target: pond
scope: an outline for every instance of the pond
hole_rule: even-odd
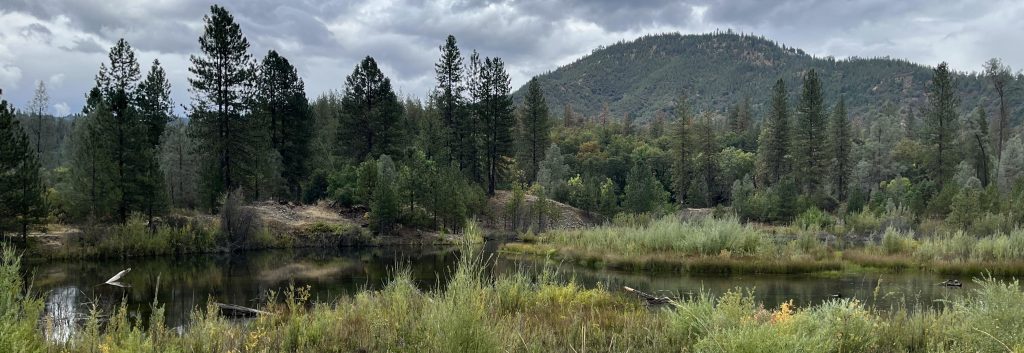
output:
[[[205,307],[209,300],[256,308],[266,301],[270,291],[280,292],[289,288],[308,286],[312,300],[326,302],[363,290],[381,288],[392,278],[396,268],[408,269],[414,282],[423,290],[433,290],[444,285],[458,263],[459,249],[454,246],[391,246],[363,248],[271,250],[239,253],[135,258],[124,260],[97,260],[41,262],[28,261],[24,266],[33,291],[45,297],[46,313],[54,318],[53,338],[60,340],[68,338],[94,307],[104,314],[124,302],[131,316],[146,322],[154,300],[164,306],[167,326],[180,328],[187,325],[193,309]],[[939,306],[941,301],[970,291],[976,285],[967,278],[961,278],[964,288],[950,288],[936,285],[947,278],[927,273],[893,274],[851,274],[832,276],[808,275],[740,275],[642,274],[590,269],[564,264],[546,263],[535,258],[512,258],[496,253],[497,243],[487,243],[482,253],[490,260],[486,272],[491,276],[526,270],[532,277],[546,268],[562,280],[572,280],[586,287],[601,286],[626,295],[621,289],[625,285],[650,293],[684,298],[702,293],[717,295],[736,288],[753,289],[757,300],[770,308],[792,299],[797,306],[813,305],[837,296],[855,298],[877,307],[905,306],[910,308]],[[132,270],[120,280],[126,287],[103,284],[113,275],[127,268]]]

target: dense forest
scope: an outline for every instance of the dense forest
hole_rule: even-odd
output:
[[[52,223],[121,223],[135,214],[151,219],[178,208],[218,213],[228,193],[240,189],[248,201],[269,200],[297,203],[327,202],[334,206],[366,211],[372,230],[385,235],[401,227],[457,232],[472,217],[486,217],[485,202],[499,190],[510,190],[518,201],[526,193],[567,203],[603,220],[659,216],[687,207],[730,210],[744,220],[783,223],[818,213],[887,215],[912,223],[944,218],[962,228],[1010,229],[1024,221],[1024,138],[1019,130],[1020,76],[994,58],[980,74],[955,73],[944,63],[933,68],[891,59],[820,59],[757,37],[727,33],[649,36],[600,49],[568,66],[532,79],[514,96],[503,59],[462,50],[452,35],[439,44],[435,89],[423,100],[398,97],[373,57],[365,56],[339,84],[340,90],[309,99],[298,69],[274,50],[255,58],[240,26],[226,9],[214,5],[205,20],[197,52],[191,56],[189,87],[171,87],[159,60],[144,68],[128,41],[119,40],[99,68],[82,113],[67,117],[48,116],[46,88],[41,82],[31,103],[18,111],[5,101],[0,112],[2,197],[0,217],[4,231],[27,233],[33,225]],[[187,89],[192,95],[184,116],[174,116],[169,91]]]
[[[901,112],[923,109],[927,103],[927,89],[932,77],[932,69],[925,65],[888,57],[839,59],[813,56],[800,49],[786,46],[760,36],[725,31],[705,34],[671,34],[649,35],[599,48],[567,65],[537,76],[552,107],[570,106],[577,114],[594,118],[604,115],[617,119],[627,114],[639,120],[649,120],[660,114],[671,114],[673,103],[681,92],[685,92],[694,106],[704,110],[724,112],[738,102],[748,98],[758,118],[766,114],[772,86],[777,79],[783,79],[788,87],[797,87],[808,70],[816,70],[823,85],[823,95],[832,102],[843,95],[852,119],[869,119],[879,113],[885,102],[893,102]],[[998,109],[997,91],[988,78],[989,63],[978,63],[979,72],[953,72],[962,102],[960,113],[966,113],[980,105],[990,110]],[[1024,92],[1020,78],[1008,81],[1006,88],[1010,113],[1024,110]],[[516,91],[516,101],[521,102],[526,90]],[[794,89],[788,97],[795,100],[799,95]],[[1014,124],[1020,124],[1019,114],[1015,114]]]

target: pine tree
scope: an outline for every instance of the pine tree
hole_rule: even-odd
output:
[[[110,140],[111,153],[103,155],[113,158],[112,164],[116,173],[116,178],[112,189],[103,191],[116,195],[118,202],[116,208],[118,221],[125,222],[131,212],[143,211],[152,216],[160,203],[157,197],[162,189],[162,176],[160,176],[154,141],[159,144],[159,137],[153,138],[148,131],[152,119],[166,121],[160,114],[168,114],[149,104],[162,98],[150,97],[144,86],[140,85],[141,72],[133,48],[122,38],[111,49],[109,55],[109,66],[102,65],[96,79],[99,96],[109,117],[99,117],[98,138]],[[153,81],[152,85],[160,85],[166,82]],[[170,107],[170,102],[165,102],[166,107]]]
[[[1013,79],[1010,68],[1006,66],[998,58],[992,58],[985,63],[984,68],[985,77],[988,77],[997,95],[998,101],[999,114],[995,132],[996,136],[996,159],[1000,160],[1010,133],[1011,129],[1006,95],[1007,85],[1012,83]]]
[[[257,134],[250,112],[249,99],[254,71],[252,57],[248,52],[249,44],[231,14],[222,7],[213,4],[210,15],[204,16],[204,33],[199,39],[202,55],[191,55],[190,82],[193,99],[190,111],[191,115],[192,136],[197,143],[196,150],[207,164],[204,168],[206,185],[204,199],[215,209],[220,195],[239,187],[254,174],[252,165],[258,151],[254,149]]]
[[[165,130],[160,148],[160,164],[164,177],[170,206],[194,209],[199,201],[196,176],[197,172],[197,165],[194,155],[191,151],[194,141],[188,136],[187,127],[184,120],[179,118],[171,121]]]
[[[486,185],[487,195],[491,196],[495,194],[496,187],[507,158],[513,150],[512,129],[514,125],[513,106],[509,76],[505,70],[503,61],[499,58],[485,58],[479,70],[476,85],[472,90],[476,98],[475,109],[481,123],[484,149],[484,163],[487,176]]]
[[[789,171],[790,140],[789,131],[789,112],[787,100],[787,94],[784,81],[780,78],[774,86],[771,106],[766,123],[759,138],[758,153],[758,174],[757,183],[763,186],[772,186],[779,182]]]
[[[692,151],[693,149],[690,130],[691,118],[690,107],[685,97],[680,97],[675,108],[676,119],[672,124],[672,136],[673,144],[671,153],[672,163],[672,187],[676,202],[681,205],[686,205],[688,200],[686,198],[689,191],[693,173],[692,166]]]
[[[395,167],[393,162],[387,154],[381,156],[377,162],[377,176],[373,191],[370,211],[371,219],[371,223],[375,231],[382,234],[386,234],[392,232],[395,228],[400,211],[400,207],[398,195],[396,188],[397,184],[397,179]]]
[[[147,132],[146,136],[148,145],[154,148],[161,143],[160,139],[167,125],[172,119],[173,103],[171,99],[171,88],[165,73],[158,60],[154,60],[150,70],[143,81],[138,85],[138,98],[139,116]]]
[[[841,201],[845,201],[847,197],[852,169],[851,148],[852,143],[850,122],[847,116],[845,104],[845,99],[841,97],[833,112],[828,135],[831,158],[831,165],[829,169],[829,173],[831,177],[831,186],[832,192],[835,198]]]
[[[37,154],[31,148],[28,136],[14,117],[14,110],[6,100],[0,100],[0,232],[9,226],[18,226],[23,242],[27,243],[28,226],[39,223],[41,218],[45,216],[47,211],[43,195],[43,188],[39,173],[40,165]]]
[[[633,213],[642,213],[659,211],[669,200],[669,194],[658,180],[654,173],[644,161],[638,161],[628,173],[625,186],[623,192],[623,207]]]
[[[288,190],[288,196],[293,200],[299,200],[302,194],[302,182],[308,174],[308,166],[307,159],[310,153],[310,143],[313,133],[313,123],[308,100],[305,94],[304,85],[295,68],[290,62],[271,49],[264,58],[260,67],[257,83],[257,109],[260,121],[265,128],[271,147],[280,155],[281,173]]]
[[[106,136],[106,127],[112,125],[112,116],[100,98],[85,116],[75,119],[73,125],[70,146],[69,180],[68,197],[70,206],[68,210],[72,217],[78,219],[85,218],[96,220],[112,216],[109,212],[115,208],[119,195],[110,191],[115,190],[117,178],[113,155],[113,140]],[[99,92],[98,88],[94,88],[92,92]]]
[[[719,200],[720,189],[719,187],[718,152],[720,149],[716,140],[716,136],[712,119],[712,114],[705,112],[694,127],[695,133],[694,145],[696,154],[694,158],[695,169],[694,171],[695,179],[699,182],[696,185],[698,195],[703,198],[702,206],[709,207],[716,204]]]
[[[165,182],[164,175],[160,169],[159,153],[158,148],[161,143],[161,139],[172,116],[173,103],[170,97],[171,89],[165,73],[158,60],[154,60],[153,64],[145,79],[138,86],[137,104],[141,127],[145,132],[145,140],[140,146],[140,150],[136,152],[145,156],[140,161],[141,166],[140,179],[141,198],[142,206],[150,221],[166,204]]]
[[[934,76],[929,91],[929,110],[927,116],[928,135],[925,140],[930,149],[930,164],[929,173],[933,181],[941,186],[952,177],[954,169],[959,160],[956,155],[955,137],[958,130],[958,120],[957,111],[958,99],[956,95],[953,79],[947,64],[943,61],[934,71]]]
[[[544,158],[544,149],[548,146],[550,138],[550,126],[548,108],[537,78],[532,78],[527,85],[527,93],[519,114],[518,135],[519,154],[518,163],[523,169],[527,184],[536,181],[541,162]],[[548,188],[548,192],[553,191]]]
[[[825,112],[821,86],[816,71],[812,69],[804,77],[802,92],[797,111],[797,123],[793,136],[793,168],[797,183],[804,193],[812,194],[820,191],[827,166],[826,149],[827,143],[825,139],[827,121]]]
[[[443,125],[446,130],[444,144],[451,153],[448,157],[449,162],[461,156],[458,154],[466,149],[465,144],[473,141],[468,136],[476,131],[472,130],[465,130],[467,120],[472,118],[468,114],[464,94],[466,89],[464,79],[465,72],[463,66],[463,58],[453,35],[449,35],[444,45],[440,47],[441,57],[434,67],[437,85],[433,99],[440,114]],[[465,161],[458,159],[460,163]]]
[[[35,135],[36,151],[37,155],[42,156],[41,142],[43,137],[43,116],[47,113],[49,104],[49,96],[44,81],[40,80],[37,84],[33,97],[29,105],[29,112],[36,118],[34,131]]]
[[[616,214],[618,210],[618,187],[612,179],[606,177],[602,183],[601,183],[599,188],[598,205],[597,207],[599,212],[606,217],[610,218]]]
[[[470,55],[467,69],[465,73],[465,88],[467,95],[465,114],[460,119],[456,120],[452,135],[460,140],[454,145],[455,160],[460,170],[473,181],[481,184],[485,184],[486,173],[485,168],[484,143],[486,136],[482,113],[483,100],[486,95],[484,89],[486,85],[482,80],[485,75],[482,61],[477,52],[473,51]]]
[[[400,135],[399,130],[402,108],[392,88],[390,80],[380,70],[372,57],[366,56],[355,68],[352,74],[346,78],[346,85],[342,101],[342,109],[338,135],[343,155],[357,162],[368,158],[376,158],[380,155],[395,152]]]
[[[566,193],[567,181],[570,173],[568,165],[565,163],[564,158],[558,145],[552,142],[545,152],[544,160],[541,160],[537,179],[537,183],[543,186],[547,195],[555,199],[564,199]]]
[[[976,110],[973,119],[967,121],[967,126],[964,132],[962,143],[969,155],[969,158],[975,171],[975,175],[981,183],[982,187],[987,187],[991,181],[991,158],[988,153],[988,149],[990,145],[988,119],[983,107],[979,106]]]
[[[1007,192],[1011,190],[1018,185],[1024,178],[1024,134],[1018,134],[1017,136],[1009,139],[1006,144],[1004,153],[998,169],[999,186],[1000,190]]]

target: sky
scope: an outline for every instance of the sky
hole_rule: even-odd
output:
[[[1016,70],[1024,65],[1024,1],[843,0],[829,1],[805,0],[592,0],[436,1],[408,0],[320,1],[225,0],[218,2],[233,14],[249,41],[254,58],[262,58],[269,49],[277,50],[297,67],[311,99],[329,90],[339,90],[357,62],[367,55],[374,57],[401,96],[424,98],[434,84],[433,66],[447,34],[455,35],[465,56],[475,48],[482,56],[502,57],[515,90],[531,77],[557,68],[590,53],[594,48],[645,35],[671,32],[698,33],[725,30],[761,35],[817,56],[858,57],[890,56],[930,65],[946,60],[957,71],[977,71],[988,58],[997,57]],[[156,58],[168,72],[177,113],[190,103],[188,75],[189,56],[197,53],[203,18],[213,3],[207,0],[0,0],[0,86],[4,98],[19,108],[26,108],[39,81],[48,87],[50,114],[62,115],[79,111],[111,44],[124,37],[135,48],[144,72]]]

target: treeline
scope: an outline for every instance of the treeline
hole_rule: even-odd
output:
[[[1005,229],[1021,222],[1024,193],[1024,142],[1019,131],[1014,131],[1007,87],[1014,77],[998,60],[986,64],[986,76],[998,107],[990,116],[984,104],[966,115],[958,78],[943,63],[933,70],[924,110],[882,101],[872,115],[850,119],[843,94],[828,102],[827,87],[818,70],[806,70],[796,88],[779,77],[764,103],[741,97],[722,115],[712,107],[692,107],[684,94],[668,105],[650,108],[658,113],[641,124],[636,116],[613,117],[605,103],[596,115],[585,116],[564,104],[560,122],[550,110],[541,81],[534,78],[525,86],[521,105],[514,106],[508,74],[501,59],[483,57],[474,50],[465,56],[452,35],[439,48],[435,87],[424,101],[399,98],[372,56],[359,61],[340,89],[309,100],[296,67],[273,49],[257,61],[241,29],[227,9],[214,5],[205,17],[198,53],[191,57],[187,119],[172,115],[171,88],[158,60],[144,73],[130,44],[120,39],[100,67],[82,113],[70,120],[44,118],[46,95],[42,84],[28,110],[17,114],[5,103],[3,130],[3,228],[25,232],[32,224],[46,222],[123,222],[133,213],[155,218],[177,207],[219,212],[225,194],[241,189],[249,201],[272,200],[308,203],[323,201],[364,212],[375,231],[387,233],[401,226],[456,231],[471,217],[485,216],[487,199],[499,190],[512,190],[506,216],[522,224],[525,192],[542,200],[528,225],[543,227],[551,206],[546,198],[563,201],[605,219],[669,213],[682,207],[731,207],[742,219],[785,223],[806,212],[897,214],[912,221],[947,217],[966,227],[982,221]]]
[[[911,224],[926,219],[948,219],[958,227],[1008,230],[1024,222],[1024,144],[1019,129],[1010,128],[1008,109],[997,109],[992,120],[983,105],[964,115],[956,78],[944,63],[934,69],[924,110],[903,109],[890,102],[880,102],[880,115],[850,119],[843,96],[831,102],[825,100],[823,84],[816,69],[804,73],[800,87],[790,89],[781,78],[775,83],[763,117],[755,119],[750,100],[743,98],[723,115],[709,109],[695,113],[683,96],[641,128],[630,116],[612,119],[606,108],[595,116],[583,116],[566,104],[561,124],[554,129],[554,138],[571,172],[564,192],[553,195],[578,207],[612,218],[618,214],[667,213],[679,207],[729,207],[745,220],[786,223],[806,212],[871,213],[896,217]],[[990,84],[1003,85],[1011,70],[995,60],[986,65]],[[990,119],[1003,128],[989,129]],[[992,97],[1007,106],[1002,94]],[[795,90],[798,99],[789,98]]]
[[[365,57],[345,80],[343,89],[309,101],[296,68],[287,59],[271,49],[260,61],[253,58],[242,30],[227,10],[215,4],[204,18],[204,31],[199,40],[199,53],[192,55],[188,88],[192,97],[186,108],[187,118],[173,116],[169,82],[157,60],[144,75],[130,44],[122,39],[109,51],[109,61],[102,64],[81,114],[69,120],[45,117],[45,87],[40,84],[37,101],[16,120],[12,107],[3,133],[19,136],[4,141],[5,170],[18,170],[28,174],[17,181],[35,180],[40,187],[21,197],[44,211],[12,214],[15,203],[5,203],[4,225],[19,223],[24,230],[32,224],[53,221],[123,222],[135,213],[152,218],[175,208],[194,208],[218,212],[225,194],[241,189],[249,200],[273,200],[312,203],[323,199],[345,207],[366,208],[371,225],[379,232],[391,232],[400,224],[424,228],[458,230],[468,218],[482,211],[488,195],[507,186],[515,164],[513,143],[516,124],[509,77],[500,58],[483,57],[474,51],[465,59],[452,36],[442,45],[436,69],[438,84],[426,103],[397,97],[390,82],[372,57]],[[37,121],[67,127],[67,141],[48,142],[46,151],[30,145],[46,140],[42,129],[21,128],[18,119],[30,126]],[[55,162],[39,168],[39,155]],[[4,193],[24,188],[4,185]]]

